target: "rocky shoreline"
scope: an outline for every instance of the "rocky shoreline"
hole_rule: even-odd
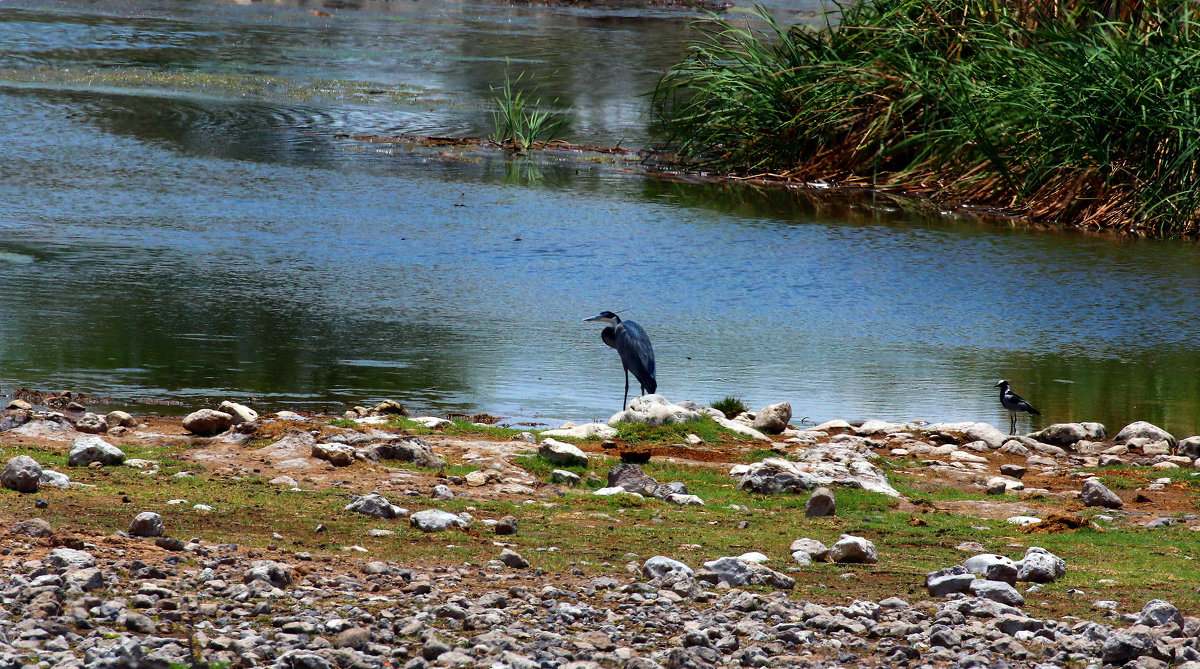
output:
[[[1067,573],[1069,560],[1032,545],[1018,561],[963,544],[967,560],[930,571],[923,579],[924,596],[816,602],[797,595],[794,576],[814,562],[848,565],[839,578],[852,583],[856,566],[889,560],[864,537],[845,535],[829,547],[805,535],[789,545],[791,567],[770,568],[771,558],[755,551],[698,562],[686,555],[646,555],[630,545],[622,571],[596,576],[579,567],[548,572],[515,540],[525,526],[517,515],[492,520],[438,510],[437,501],[484,492],[546,500],[572,494],[571,483],[538,481],[507,462],[514,453],[590,454],[544,435],[516,435],[508,444],[467,440],[472,453],[495,447],[495,460],[466,475],[430,480],[423,511],[410,513],[369,488],[389,479],[364,479],[346,512],[402,520],[424,533],[488,532],[495,557],[479,562],[409,563],[371,559],[360,546],[326,553],[169,538],[171,528],[156,511],[141,511],[129,526],[90,536],[40,519],[39,486],[79,487],[66,473],[48,477],[35,456],[10,457],[3,476],[6,495],[14,495],[0,560],[0,667],[81,667],[264,666],[284,669],[474,667],[528,669],[912,666],[994,667],[1105,666],[1200,668],[1200,620],[1157,598],[1126,614],[1097,600],[1098,619],[1038,617],[1024,611],[1025,599]],[[789,426],[790,408],[779,404],[740,419],[781,456],[727,467],[733,486],[756,495],[808,493],[805,516],[836,514],[836,490],[847,486],[900,496],[874,463],[880,456],[913,459],[924,469],[1000,498],[1064,498],[1104,510],[1114,521],[1143,523],[1130,501],[1079,470],[1115,464],[1161,470],[1196,466],[1200,438],[1177,439],[1150,424],[1132,423],[1111,439],[1098,423],[1062,424],[1013,438],[986,424],[827,423],[804,431]],[[348,471],[397,459],[443,465],[449,442],[387,433],[375,427],[404,407],[379,405],[350,412],[363,428],[328,428],[329,419],[285,414],[260,416],[250,408],[228,403],[181,420],[149,425],[133,418],[17,405],[0,415],[0,443],[33,442],[68,450],[68,467],[88,471],[156,465],[127,458],[118,444],[191,440],[194,461],[214,463],[214,448],[250,450],[263,478],[287,471],[311,484],[305,473]],[[678,482],[656,482],[631,463],[610,470],[608,485],[591,493],[660,499],[672,505],[706,504]],[[712,409],[651,399],[636,405],[623,418],[669,424]],[[1039,489],[1023,479],[1054,474],[1074,489]],[[251,440],[279,423],[309,427],[276,434],[261,446]],[[559,439],[579,429],[596,434],[610,424],[559,427]],[[1012,517],[1008,523],[1047,523],[1054,518]],[[381,468],[382,475],[413,481],[411,473]],[[271,484],[296,487],[296,478],[279,475]],[[751,445],[761,439],[733,427]]]

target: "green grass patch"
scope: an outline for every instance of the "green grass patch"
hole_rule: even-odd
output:
[[[748,411],[747,407],[741,399],[731,396],[726,397],[712,404],[712,408],[719,410],[725,415],[725,417],[731,419],[743,412]]]
[[[418,436],[437,434],[451,436],[468,436],[501,440],[510,440],[526,430],[474,423],[465,418],[454,418],[447,424],[432,428],[414,420],[397,414],[388,418],[384,425],[402,429],[405,433]],[[329,421],[330,426],[353,429],[362,429],[370,426],[361,424],[352,419],[336,418]]]
[[[769,449],[760,449],[754,449],[737,454],[733,459],[734,462],[745,463],[756,463],[768,458],[779,458],[792,461],[799,461],[800,458],[795,454],[783,452],[779,452]]]
[[[695,434],[708,444],[716,444],[733,441],[738,442],[745,441],[745,437],[718,424],[710,416],[702,416],[700,420],[654,426],[632,422],[622,422],[611,424],[618,432],[617,439],[633,444],[649,445],[660,444],[675,444],[686,443],[687,434]]]

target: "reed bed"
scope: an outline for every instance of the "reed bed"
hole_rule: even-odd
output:
[[[1163,235],[1195,235],[1200,229],[1200,42],[1197,4],[1176,0],[1125,2],[957,0],[864,0],[843,8],[837,20],[818,28],[781,25],[760,8],[761,22],[712,17],[699,23],[685,59],[660,79],[652,100],[666,144],[699,167],[740,175],[867,186],[921,195],[948,206],[966,205],[998,209],[1042,223]]]

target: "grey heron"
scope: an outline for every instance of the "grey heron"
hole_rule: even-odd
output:
[[[1026,412],[1035,415],[1041,415],[1041,412],[1034,408],[1025,400],[1010,389],[1008,380],[1000,380],[994,387],[1001,388],[1000,401],[1003,407],[1009,412],[1010,418],[1010,435],[1015,434],[1016,416],[1017,412]]]
[[[629,385],[629,372],[633,373],[640,385],[643,394],[654,394],[657,389],[654,352],[648,336],[639,324],[633,321],[622,321],[618,315],[610,311],[603,311],[595,316],[584,319],[584,322],[602,322],[610,324],[601,331],[601,338],[604,343],[618,351],[625,373],[625,391],[622,409],[627,405]]]

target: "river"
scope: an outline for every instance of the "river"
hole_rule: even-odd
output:
[[[1200,428],[1196,325],[1200,320],[1200,256],[1194,243],[1084,236],[919,212],[866,198],[659,179],[624,161],[367,143],[346,134],[486,136],[491,130],[492,88],[519,74],[543,84],[538,94],[567,116],[570,141],[641,148],[652,142],[645,92],[683,50],[694,15],[675,11],[417,2],[339,3],[320,15],[304,4],[16,0],[0,4],[0,388],[73,389],[131,405],[171,398],[190,408],[228,397],[264,408],[335,409],[391,397],[424,412],[488,412],[513,422],[605,419],[620,407],[623,377],[617,356],[582,319],[609,308],[644,325],[657,352],[660,392],[673,400],[713,401],[732,394],[754,407],[789,400],[798,419],[983,420],[1008,428],[993,385],[1003,377],[1045,414],[1021,428],[1068,420],[1098,420],[1114,430],[1143,418],[1185,437]],[[813,20],[809,5],[787,3],[789,20]]]

